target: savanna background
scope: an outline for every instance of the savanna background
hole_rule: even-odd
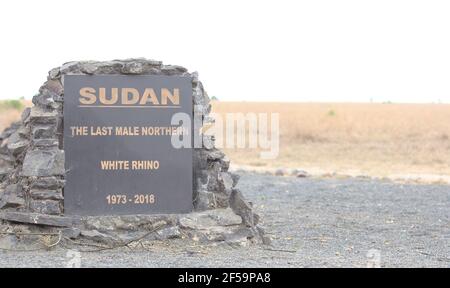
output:
[[[420,182],[440,182],[449,183],[450,169],[450,104],[412,104],[372,103],[357,104],[353,103],[267,103],[245,102],[224,102],[214,101],[213,111],[219,113],[239,112],[243,113],[254,112],[259,113],[264,112],[279,113],[280,121],[280,153],[278,158],[273,160],[262,160],[257,150],[240,149],[226,150],[233,163],[255,170],[271,170],[285,168],[305,170],[312,175],[341,177],[352,176],[375,177],[380,178],[385,177],[395,180],[404,180]]]
[[[388,178],[393,180],[429,183],[450,183],[450,104],[440,104],[350,103],[287,103],[265,102],[231,102],[212,100],[213,112],[224,115],[228,113],[280,113],[280,154],[276,159],[270,160],[261,159],[258,149],[224,149],[231,160],[235,169],[244,169],[265,172],[273,172],[284,168],[284,174],[290,174],[292,170],[302,170],[313,176],[324,177],[347,177],[352,176],[363,177]],[[19,121],[22,109],[33,104],[28,100],[2,100],[0,104],[0,131],[15,121]]]
[[[0,100],[0,132],[2,131],[9,126],[12,122],[17,121],[19,120],[23,109],[28,106],[32,105],[31,101],[24,100],[20,99],[22,100]]]

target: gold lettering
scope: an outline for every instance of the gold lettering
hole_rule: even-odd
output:
[[[115,131],[115,135],[118,136],[138,136],[140,135],[140,131],[139,127],[135,126],[133,127],[116,127]]]
[[[88,87],[84,87],[79,90],[80,95],[79,102],[82,104],[86,105],[90,105],[95,103],[96,101],[96,94],[95,96],[96,91],[94,88]]]
[[[155,89],[150,88],[146,88],[140,102],[141,105],[144,105],[150,102],[151,103],[154,105],[159,105],[159,102],[154,90]],[[149,98],[150,96],[150,100]]]
[[[179,90],[178,88],[174,88],[173,95],[168,88],[162,88],[161,91],[161,104],[163,105],[167,105],[167,100],[169,99],[172,103],[174,105],[179,105]]]
[[[139,92],[137,89],[131,88],[123,88],[122,91],[122,104],[127,105],[132,105],[138,103],[139,99]],[[129,96],[131,92],[132,97],[130,100]]]
[[[117,104],[124,105],[153,105],[176,106],[180,104],[180,90],[177,88],[169,89],[171,88],[161,88],[158,94],[153,88],[145,88],[142,95],[141,95],[139,90],[135,88],[108,88],[102,87],[98,88],[98,92],[95,88],[89,87],[84,87],[79,90],[80,97],[79,98],[79,103],[83,105],[95,105],[96,103],[102,105],[113,105]]]
[[[120,160],[118,161],[110,161],[106,160],[104,161],[100,161],[102,171],[103,170],[129,170],[129,161]]]
[[[159,161],[155,160],[143,160],[139,161],[135,160],[137,161],[132,161],[131,169],[134,170],[158,170],[160,166],[160,165]]]
[[[106,96],[106,88],[99,88],[99,99],[102,104],[106,105],[110,105],[115,104],[118,100],[118,88],[112,88],[111,91],[111,99],[107,99]]]

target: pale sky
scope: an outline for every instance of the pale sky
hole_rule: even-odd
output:
[[[0,73],[2,87],[0,99],[24,97],[31,98],[45,80],[48,70],[70,60],[106,60],[136,57],[145,57],[187,67],[191,71],[198,71],[208,92],[222,100],[269,101],[302,101],[365,102],[369,101],[418,102],[450,102],[450,1],[414,0],[339,1],[335,0],[293,1],[252,1],[246,0],[206,1],[151,1],[147,0],[105,1],[84,0],[68,1],[15,1],[0,1],[0,51],[2,58]]]

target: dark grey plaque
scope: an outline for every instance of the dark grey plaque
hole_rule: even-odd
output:
[[[171,118],[175,113],[182,112],[192,115],[192,87],[190,78],[173,76],[77,75],[65,75],[64,80],[64,145],[66,160],[66,185],[64,191],[64,203],[65,213],[71,215],[108,215],[127,214],[186,213],[192,210],[192,149],[187,148],[177,149],[172,146],[170,134],[165,127],[173,128]],[[172,98],[165,97],[167,104],[162,99],[161,91],[164,87],[173,93],[177,88],[179,92],[179,104]],[[136,89],[139,93],[139,102],[135,103],[135,94],[131,93],[122,101],[123,88]],[[147,98],[146,103],[140,103],[146,89],[153,89],[155,98]],[[122,127],[122,132],[134,133],[137,126],[138,135],[117,135],[117,127]],[[104,91],[106,101],[100,101],[100,91]],[[117,90],[118,100],[110,102],[115,92]],[[145,127],[149,135],[141,135]],[[191,128],[185,137],[192,137]],[[161,129],[159,135],[155,135],[157,127]],[[80,96],[83,87],[84,96]],[[87,135],[79,135],[87,131]],[[129,169],[125,169],[126,161]]]

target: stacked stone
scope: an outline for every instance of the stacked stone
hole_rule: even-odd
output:
[[[21,126],[21,122],[15,122],[9,127],[3,131],[0,135],[0,183],[6,180],[6,179],[12,171],[14,167],[16,157],[13,155],[16,154],[17,156],[17,152],[20,152],[20,148],[16,149],[21,145],[14,144],[14,138],[18,140],[20,139],[19,134],[17,131]],[[14,134],[16,136],[11,136]]]
[[[214,138],[210,135],[201,135],[202,143],[202,147],[194,149],[194,205],[197,210],[204,210],[218,208],[225,208],[229,207],[229,201],[233,187],[237,184],[238,177],[233,177],[228,171],[230,162],[224,153],[214,147]],[[208,116],[211,109],[210,100],[202,84],[198,79],[197,73],[193,73],[193,96],[195,119],[201,119],[203,125],[211,124],[215,121]],[[201,133],[198,131],[194,131],[198,135]]]
[[[30,147],[24,159],[21,175],[26,183],[26,192],[29,197],[29,211],[45,214],[61,214],[63,211],[63,195],[62,191],[64,184],[63,178],[65,173],[64,166],[64,152],[62,149],[63,119],[63,86],[59,79],[49,79],[40,89],[38,94],[33,99],[34,106],[31,109],[29,117],[30,135]]]
[[[15,209],[20,210],[25,208],[26,203],[25,196],[23,192],[21,179],[18,168],[21,164],[29,144],[29,127],[23,124],[24,122],[24,116],[22,116],[22,120],[13,124],[3,132],[0,136],[0,209]],[[24,112],[25,116],[30,111],[28,110]]]
[[[239,179],[238,175],[229,172],[230,161],[226,155],[215,147],[214,142],[214,137],[210,135],[202,135],[202,147],[194,149],[194,205],[197,211],[219,208],[226,208],[231,207],[234,212],[242,218],[243,224],[250,227],[254,227],[258,224],[259,218],[253,211],[251,204],[247,202],[242,194],[236,187]],[[192,73],[194,112],[197,119],[201,117],[204,126],[214,123],[214,119],[208,116],[211,110],[210,100],[202,84],[198,79],[198,76],[196,72]],[[200,134],[197,130],[194,133]]]
[[[193,114],[202,118],[204,125],[213,122],[208,115],[211,109],[209,98],[200,81],[196,72],[190,73],[183,67],[171,65],[164,65],[159,61],[143,59],[129,59],[100,62],[91,61],[79,62],[70,62],[51,70],[47,80],[39,90],[39,94],[33,97],[33,107],[24,111],[21,122],[14,124],[1,135],[0,162],[0,180],[3,184],[0,188],[0,208],[13,207],[17,210],[23,210],[45,214],[57,215],[63,213],[64,164],[63,121],[64,75],[113,75],[175,75],[188,77],[192,79],[193,102],[194,108]],[[240,191],[235,188],[239,177],[228,172],[230,161],[222,152],[214,147],[214,140],[212,136],[202,135],[203,147],[194,149],[194,186],[193,201],[195,210],[200,211],[211,209],[231,207],[234,212],[241,217],[244,225],[253,227],[257,224],[258,218],[252,211],[251,205],[245,201]]]
[[[61,82],[55,79],[48,79],[40,89],[39,94],[33,97],[34,107],[25,109],[17,129],[8,137],[4,139],[8,152],[13,168],[4,180],[6,187],[1,198],[2,208],[11,208],[45,214],[57,215],[63,213],[63,194],[62,190],[64,185],[64,151],[60,149],[62,136],[62,100],[63,90]]]

